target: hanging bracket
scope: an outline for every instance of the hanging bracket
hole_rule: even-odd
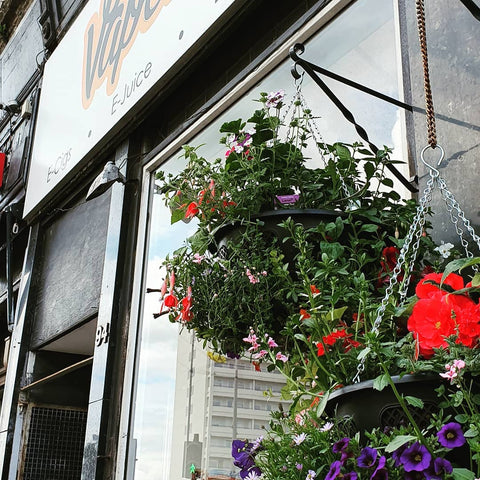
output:
[[[353,124],[360,137],[367,142],[373,153],[376,154],[379,150],[377,146],[371,142],[365,129],[358,123],[353,115],[318,75],[317,72],[382,100],[400,107],[409,111],[414,111],[412,106],[393,98],[383,94],[351,80],[329,71],[305,60],[298,55],[304,54],[305,48],[302,43],[297,43],[290,48],[289,54],[294,63],[291,68],[292,75],[296,80],[302,77],[297,69],[300,67],[311,77],[337,107],[348,121]],[[398,169],[393,164],[388,164],[387,167],[396,178],[411,192],[418,192],[417,183],[417,177],[410,181],[404,177]]]

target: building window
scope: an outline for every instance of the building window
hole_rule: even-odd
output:
[[[273,381],[263,380],[268,373],[263,367],[261,381],[248,362],[237,361],[211,365],[202,345],[183,330],[180,336],[178,326],[167,321],[164,316],[154,319],[153,314],[159,311],[159,299],[152,294],[143,298],[139,353],[137,359],[136,394],[132,401],[133,416],[131,429],[136,449],[130,456],[135,480],[159,479],[158,472],[163,472],[160,480],[181,477],[185,441],[193,441],[193,433],[199,433],[201,438],[207,439],[213,407],[227,407],[232,409],[232,420],[236,413],[233,409],[254,408],[256,417],[278,409],[278,400],[233,399],[218,395],[218,389],[226,388],[242,393],[254,379],[256,391],[272,390],[276,394],[281,389],[280,376],[272,373]],[[353,3],[305,43],[306,49],[304,56],[319,65],[393,97],[399,98],[396,27],[393,0],[364,0]],[[388,145],[394,149],[393,159],[402,159],[404,148],[403,120],[398,108],[331,80],[324,80],[355,115],[358,122],[367,130],[372,141],[378,145]],[[195,232],[195,222],[170,224],[170,214],[161,196],[152,190],[148,215],[148,249],[145,257],[146,287],[158,287],[166,273],[159,268],[165,258],[181,245],[183,239]],[[225,152],[218,142],[218,128],[226,119],[243,118],[251,112],[259,92],[286,89],[287,98],[292,98],[296,88],[290,73],[291,60],[286,58],[284,63],[271,72],[260,72],[263,79],[194,138],[181,137],[177,144],[203,145],[198,153],[207,158],[222,158]],[[344,141],[349,143],[359,140],[357,133],[306,74],[302,85],[303,93],[311,109],[318,118],[317,125],[326,143]],[[172,147],[170,158],[159,158],[148,169],[155,175],[155,168],[167,173],[180,171],[186,165]],[[238,378],[236,391],[232,374],[222,378],[214,375],[217,370],[228,374],[227,369],[233,374],[235,369],[244,370],[243,377],[251,372],[251,378]],[[214,464],[208,449],[208,441],[203,441],[202,468],[206,471]],[[263,425],[268,425],[268,420],[254,420],[252,426],[257,430]],[[230,458],[230,446],[225,443],[224,448],[226,458]],[[189,374],[194,362],[196,372],[194,378]],[[190,382],[194,393],[189,397],[188,392]],[[208,378],[208,374],[213,375],[213,382]],[[193,348],[194,358],[189,355]]]

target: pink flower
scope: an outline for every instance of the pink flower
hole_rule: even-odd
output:
[[[458,372],[466,366],[465,362],[462,360],[454,360],[452,365],[448,364],[445,365],[445,368],[446,372],[444,373],[440,373],[440,376],[447,379],[452,383],[454,383],[455,378],[458,376]]]
[[[288,356],[285,355],[280,352],[279,351],[276,355],[276,360],[279,360],[285,363],[286,362],[288,361]]]
[[[195,253],[192,261],[195,263],[199,264],[204,260],[205,256],[197,253]]]
[[[255,284],[259,282],[259,281],[258,277],[251,273],[250,269],[247,268],[246,270],[246,274],[249,279],[250,283]]]
[[[278,347],[278,344],[270,337],[269,336],[267,343],[270,348]]]
[[[268,353],[268,351],[266,350],[261,350],[253,356],[255,357],[253,358],[258,359],[263,359]]]

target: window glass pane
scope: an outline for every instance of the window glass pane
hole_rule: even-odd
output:
[[[190,463],[201,469],[203,475],[237,475],[238,471],[233,465],[231,457],[231,441],[235,438],[248,438],[254,440],[268,423],[271,411],[278,410],[283,377],[275,373],[256,372],[246,360],[229,360],[225,363],[214,363],[202,349],[202,343],[195,340],[190,333],[169,322],[165,314],[154,318],[160,307],[158,292],[145,295],[144,312],[140,335],[136,397],[133,402],[132,453],[135,480],[171,480],[190,479]],[[304,57],[310,61],[394,97],[399,98],[397,57],[395,50],[395,28],[392,2],[384,0],[359,0],[307,42]],[[397,108],[338,83],[324,79],[368,132],[372,141],[379,146],[388,145],[395,148],[394,158],[402,158],[402,141],[400,115]],[[163,258],[181,246],[183,239],[195,233],[195,222],[170,224],[170,213],[159,194],[152,194],[152,211],[148,247],[146,287],[158,289],[165,274],[160,268]],[[192,145],[201,145],[200,154],[206,158],[223,158],[226,148],[219,144],[218,126],[227,119],[247,118],[256,106],[253,101],[262,90],[267,92],[285,89],[291,100],[296,89],[290,73],[291,61],[286,61],[196,138],[188,142]],[[313,81],[305,76],[302,86],[303,93],[314,114],[318,116],[317,125],[326,143],[359,141],[355,131]],[[185,166],[177,154],[163,164],[161,170],[167,172],[178,172]],[[263,394],[268,390],[273,397]]]

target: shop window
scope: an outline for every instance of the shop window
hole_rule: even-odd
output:
[[[158,296],[151,294],[144,297],[138,358],[137,395],[132,400],[132,434],[137,446],[133,468],[135,480],[158,478],[158,472],[165,472],[160,480],[182,477],[185,442],[192,441],[194,432],[199,432],[203,441],[201,471],[210,473],[220,467],[209,450],[213,421],[208,421],[213,410],[206,399],[211,398],[213,407],[229,407],[232,415],[229,421],[240,418],[235,409],[249,408],[256,418],[243,428],[253,428],[249,437],[255,438],[263,425],[267,425],[270,411],[279,410],[278,393],[282,386],[281,377],[262,368],[261,380],[248,362],[228,362],[210,368],[208,357],[198,342],[169,322],[165,316],[153,317],[159,310]],[[354,3],[307,42],[305,56],[322,66],[393,97],[399,98],[398,71],[393,0],[366,0]],[[395,160],[403,157],[403,122],[398,108],[328,79],[329,85],[355,115],[359,122],[365,127],[375,144],[393,146]],[[170,214],[161,195],[152,192],[146,263],[146,286],[158,289],[166,272],[160,268],[164,259],[182,244],[182,240],[195,232],[195,222],[170,224]],[[263,91],[267,92],[285,89],[288,98],[292,99],[295,88],[290,72],[291,61],[287,60],[269,74],[196,137],[182,139],[182,144],[203,145],[198,152],[206,158],[223,158],[226,149],[218,141],[218,130],[223,121],[247,117],[255,106],[253,101]],[[354,129],[322,93],[314,82],[305,76],[302,86],[303,93],[318,120],[317,125],[326,143],[344,141],[349,143],[359,140]],[[271,390],[277,397],[270,400],[234,399],[218,395],[218,389],[229,388],[232,394],[241,393],[254,379],[257,392]],[[186,165],[176,152],[169,158],[159,158],[158,171],[177,173]],[[223,451],[226,459],[230,459],[230,439],[226,442],[215,440]],[[187,385],[191,380],[195,385],[195,394],[188,398]],[[235,388],[234,369],[243,370]],[[194,362],[196,374],[192,380],[189,374]],[[193,349],[196,353],[194,361],[188,353]],[[191,410],[185,409],[191,401]],[[215,415],[215,422],[221,422]]]

